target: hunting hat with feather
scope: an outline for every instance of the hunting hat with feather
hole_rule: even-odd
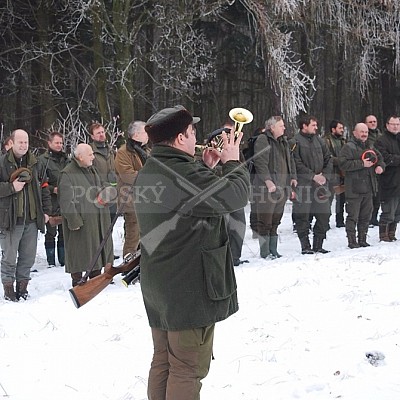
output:
[[[154,143],[158,143],[166,140],[173,139],[180,133],[184,132],[189,125],[198,123],[201,119],[198,117],[193,117],[189,111],[183,105],[177,105],[171,108],[164,108],[151,116],[146,123],[145,128],[151,142]]]
[[[366,149],[362,154],[361,158],[362,160],[366,160],[370,161],[375,165],[378,161],[378,157],[376,153],[373,149]]]
[[[25,182],[27,183],[31,182],[32,178],[32,174],[30,170],[27,168],[21,167],[14,171],[10,176],[10,181],[11,183],[17,180],[21,182]]]

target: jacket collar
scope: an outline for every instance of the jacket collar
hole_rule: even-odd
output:
[[[26,167],[31,167],[37,163],[37,160],[35,156],[28,150],[28,151],[22,158],[22,162],[23,164],[26,160]],[[20,165],[18,165],[14,154],[11,148],[7,153],[7,158],[10,163],[18,167],[20,167]]]

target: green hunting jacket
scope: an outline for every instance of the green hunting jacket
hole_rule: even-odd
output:
[[[256,174],[254,180],[254,187],[261,187],[266,189],[265,180],[271,180],[278,188],[290,190],[290,182],[297,179],[296,168],[287,138],[284,136],[275,139],[270,131],[268,131],[264,134],[260,134],[257,138],[254,145],[254,163]]]
[[[344,181],[345,187],[345,193],[346,199],[356,198],[367,195],[376,195],[378,191],[378,181],[375,169],[378,165],[385,169],[385,165],[381,153],[373,147],[353,137],[343,147],[339,155],[339,166],[345,173]],[[367,149],[372,149],[376,152],[378,160],[376,165],[368,168],[364,167],[362,159],[362,155]]]
[[[39,163],[39,177],[42,183],[47,181],[51,197],[52,206],[52,210],[51,215],[60,215],[59,206],[57,193],[54,192],[55,188],[57,187],[59,175],[61,170],[68,164],[70,160],[67,155],[63,152],[54,152],[48,149],[46,152],[40,155],[38,159]]]
[[[34,200],[36,212],[36,224],[41,233],[45,233],[45,219],[44,214],[51,215],[51,203],[49,191],[46,187],[42,189],[38,173],[38,161],[34,154],[29,151],[23,158],[26,162],[22,165],[17,165],[11,149],[7,153],[0,156],[0,230],[8,231],[12,231],[15,227],[17,223],[17,204],[19,195],[26,199],[29,191],[30,186],[34,197],[30,200]],[[32,177],[32,181],[25,185],[24,189],[20,192],[16,193],[10,179],[11,174],[20,167],[26,167],[31,171]]]
[[[328,181],[331,178],[333,163],[332,164],[331,154],[324,140],[317,134],[306,134],[299,131],[290,141],[293,154],[295,160],[298,184],[299,186],[310,187],[314,186],[313,179],[316,174],[322,173]]]
[[[135,206],[140,229],[141,247],[141,288],[150,326],[154,328],[173,331],[204,327],[225,319],[238,310],[237,289],[225,218],[228,214],[245,206],[248,202],[250,182],[248,170],[240,162],[230,161],[222,166],[222,176],[217,176],[214,171],[184,152],[166,145],[155,145],[144,167],[140,170],[136,181]]]
[[[95,158],[93,162],[93,167],[95,167],[103,183],[108,183],[112,185],[116,185],[117,180],[115,170],[115,153],[111,146],[106,143],[94,142],[88,143],[92,147],[94,154]]]
[[[339,154],[342,148],[346,143],[346,139],[342,136],[337,136],[332,133],[328,133],[323,137],[326,143],[331,154],[333,166],[333,173],[331,183],[334,184],[338,184],[343,183],[343,173],[339,167]]]

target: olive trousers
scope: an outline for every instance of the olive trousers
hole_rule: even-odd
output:
[[[208,373],[212,356],[212,352],[215,324],[207,327],[193,329],[180,331],[165,331],[158,329],[152,328],[152,333],[154,348],[154,352],[148,379],[148,400],[200,400],[201,381]]]
[[[134,254],[138,248],[139,240],[139,228],[136,213],[134,212],[132,213],[124,213],[124,230],[125,236],[124,234],[123,256],[129,253]]]

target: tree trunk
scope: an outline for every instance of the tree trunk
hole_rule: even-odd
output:
[[[52,11],[46,2],[39,2],[39,6],[37,15],[38,27],[38,47],[44,50],[44,53],[41,58],[37,61],[38,65],[38,85],[38,110],[41,114],[37,116],[37,120],[41,122],[36,126],[38,130],[43,127],[49,127],[57,120],[57,114],[55,110],[54,98],[52,92],[52,75],[54,66],[51,63],[49,36],[51,29],[50,16],[52,15]]]
[[[117,83],[120,124],[120,129],[125,132],[129,124],[134,119],[133,98],[133,72],[131,64],[132,59],[131,54],[131,44],[130,44],[128,28],[130,28],[128,24],[128,18],[131,0],[114,0],[113,5],[113,22],[116,33],[115,49],[116,48],[115,62],[117,77]]]
[[[93,29],[93,46],[92,44],[94,69],[96,78],[96,95],[98,111],[102,121],[107,121],[109,118],[109,112],[106,85],[107,77],[104,68],[104,61],[103,44],[101,38],[102,32],[104,5],[103,1],[94,2],[92,13],[93,19],[92,27]]]

